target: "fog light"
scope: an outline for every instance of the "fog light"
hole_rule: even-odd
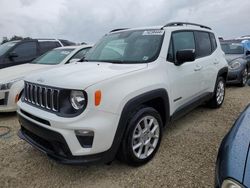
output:
[[[83,148],[91,148],[93,144],[94,134],[94,132],[89,130],[75,130],[75,133],[78,140],[80,144]]]

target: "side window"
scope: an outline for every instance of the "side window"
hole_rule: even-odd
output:
[[[196,57],[204,57],[210,55],[212,51],[212,47],[209,35],[209,33],[205,32],[196,31],[195,33],[196,45]]]
[[[194,35],[192,31],[182,31],[180,32],[176,32],[172,34],[172,44],[174,48],[173,49],[173,53],[174,51],[173,57],[176,58],[175,55],[176,57],[176,52],[180,50],[189,49],[195,49],[195,44]]]
[[[212,50],[213,51],[215,51],[217,47],[217,43],[215,37],[216,36],[212,33],[209,33],[211,42]]]
[[[83,49],[77,52],[71,59],[82,59],[90,49],[91,48],[86,48],[84,49]]]
[[[40,43],[39,41],[40,51],[42,53],[44,53],[60,46],[58,42],[52,41],[41,41]]]
[[[17,59],[20,58],[34,58],[37,54],[37,47],[36,42],[27,42],[23,43],[17,46],[13,51],[13,52],[17,54]]]

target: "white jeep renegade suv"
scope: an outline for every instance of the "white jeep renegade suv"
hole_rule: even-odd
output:
[[[217,38],[209,27],[196,24],[178,22],[159,27],[154,27],[130,29],[116,29],[105,35],[87,54],[84,63],[76,63],[64,66],[25,78],[25,88],[20,101],[18,111],[21,128],[19,132],[19,136],[35,147],[44,152],[50,157],[63,163],[71,164],[88,163],[100,161],[107,163],[111,162],[116,156],[128,164],[133,165],[142,165],[152,159],[159,147],[161,140],[163,128],[175,119],[192,109],[203,103],[216,109],[222,105],[225,94],[225,82],[228,70],[226,62]]]

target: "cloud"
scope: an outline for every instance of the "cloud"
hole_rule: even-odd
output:
[[[20,0],[21,4],[24,6],[30,6],[35,3],[35,0]]]
[[[241,36],[239,35],[249,34],[250,30],[250,26],[248,23],[250,1],[242,0],[209,0],[205,1],[195,0],[180,0],[176,1],[166,0],[156,0],[152,1],[138,0],[108,0],[104,1],[100,0],[73,0],[69,1],[63,0],[55,0],[51,1],[45,0],[0,0],[0,24],[1,28],[0,32],[0,36],[6,36],[19,35],[35,37],[43,37],[64,38],[79,42],[94,42],[109,31],[115,28],[132,27],[136,27],[154,25],[162,25],[172,21],[190,21],[200,23],[212,27],[219,35],[227,38]]]

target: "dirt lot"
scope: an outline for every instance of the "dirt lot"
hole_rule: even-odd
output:
[[[222,108],[217,110],[213,110],[201,107],[188,114],[181,119],[175,122],[166,130],[159,150],[153,161],[143,167],[135,168],[129,167],[116,161],[110,165],[82,166],[67,166],[58,164],[50,160],[44,155],[36,150],[16,136],[19,125],[15,114],[0,115],[0,125],[10,126],[12,130],[10,135],[0,139],[0,187],[109,187],[173,187],[212,187],[214,183],[214,171],[217,152],[220,142],[232,125],[235,119],[250,101],[250,86],[245,88],[231,87],[226,90],[226,99]]]

